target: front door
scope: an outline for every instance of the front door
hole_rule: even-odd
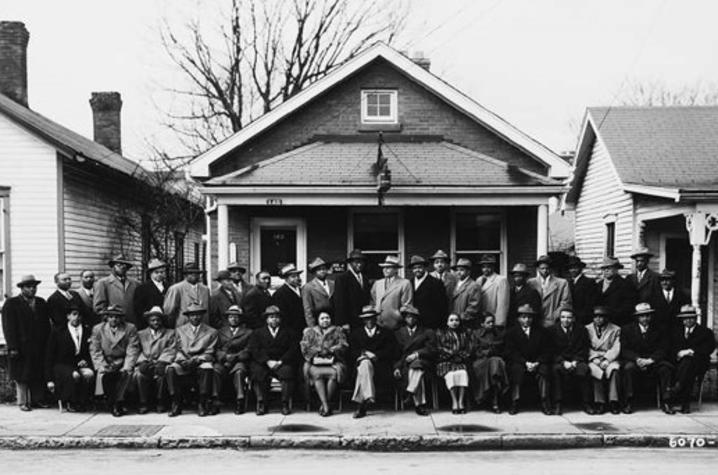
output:
[[[293,263],[301,270],[306,270],[306,225],[304,220],[299,218],[253,218],[251,222],[251,243],[250,266],[253,275],[262,270],[266,270],[273,276],[278,276],[282,267],[289,263]]]

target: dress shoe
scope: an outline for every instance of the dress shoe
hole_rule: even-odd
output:
[[[675,413],[675,411],[668,402],[664,402],[663,404],[662,402],[661,408],[665,414],[672,415],[676,414]]]
[[[238,399],[236,402],[234,412],[236,415],[240,415],[245,413],[245,410],[244,399]]]
[[[207,402],[207,410],[209,415],[216,415],[220,413],[220,405],[218,401]]]
[[[686,402],[687,403],[683,403],[680,408],[680,412],[683,414],[691,414],[690,403]]]
[[[610,410],[611,414],[617,415],[621,413],[621,409],[619,403],[615,401],[612,401],[610,404]]]
[[[148,413],[149,411],[149,407],[148,409],[147,405],[141,405],[138,409],[138,414],[143,415]]]
[[[23,404],[19,406],[19,409],[24,412],[28,412],[32,410],[32,409],[29,404]]]
[[[123,414],[121,409],[119,405],[118,404],[114,404],[116,405],[113,405],[111,412],[114,417],[121,417]]]
[[[290,415],[291,413],[291,411],[287,402],[283,402],[282,405],[281,411],[282,415]]]
[[[46,409],[51,407],[51,405],[45,401],[38,401],[40,402],[33,403],[32,406],[36,408],[39,408]]]
[[[593,415],[596,413],[594,408],[591,404],[587,403],[584,403],[583,406],[583,412],[589,415]]]
[[[67,402],[65,406],[65,410],[70,413],[74,413],[78,412],[77,408],[76,407],[73,403]]]
[[[498,414],[502,413],[501,412],[501,409],[498,403],[494,403],[491,408],[493,413]]]
[[[458,408],[458,414],[466,414],[467,412],[468,411],[464,408],[460,408],[459,410]]]
[[[624,414],[631,414],[633,413],[633,409],[631,404],[630,402],[626,402],[623,406],[621,410]]]
[[[181,407],[179,403],[180,402],[172,402],[171,408],[168,415],[170,417],[175,417],[181,414]]]
[[[561,403],[556,403],[554,409],[553,414],[561,416],[563,414],[562,407]]]
[[[416,414],[420,415],[421,416],[428,416],[430,413],[428,409],[425,405],[417,405],[415,409]]]
[[[204,402],[199,402],[198,404],[198,408],[197,412],[199,417],[205,417],[210,414],[207,408],[207,404]]]
[[[549,403],[547,400],[543,400],[541,404],[541,409],[544,415],[552,415],[552,411]]]
[[[513,402],[510,406],[508,412],[510,415],[514,415],[518,414],[518,406],[516,402]]]
[[[167,407],[161,404],[158,404],[156,410],[157,413],[162,413],[167,412]]]
[[[261,416],[266,414],[267,412],[265,405],[263,401],[258,401],[257,404],[256,411],[256,415]]]
[[[360,404],[355,412],[354,412],[352,418],[357,419],[365,417],[367,413],[366,411],[366,407],[362,404]]]

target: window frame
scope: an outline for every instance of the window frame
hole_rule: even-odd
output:
[[[0,187],[0,261],[2,265],[2,275],[0,278],[0,304],[4,303],[5,299],[12,297],[12,286],[11,282],[12,274],[10,252],[11,252],[10,237],[10,209],[10,189],[6,187]]]
[[[450,223],[450,246],[451,256],[456,260],[460,255],[473,254],[498,254],[499,266],[500,275],[507,275],[508,265],[508,252],[507,219],[506,210],[495,208],[461,208],[461,209],[452,209]],[[498,217],[500,221],[500,248],[498,251],[493,249],[483,249],[461,250],[457,249],[457,216],[462,214],[483,215],[493,215]],[[473,262],[474,266],[478,263]]]
[[[603,253],[604,257],[615,257],[616,247],[616,231],[617,215],[613,214],[604,216],[603,222],[604,224],[603,235]]]
[[[398,89],[389,89],[375,88],[373,89],[362,89],[360,97],[361,119],[361,124],[398,124]],[[368,111],[368,94],[389,94],[390,98],[390,116],[369,116]]]

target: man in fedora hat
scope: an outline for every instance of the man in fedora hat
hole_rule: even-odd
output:
[[[453,295],[458,280],[455,274],[452,273],[450,269],[450,259],[447,253],[442,250],[437,250],[430,258],[434,270],[429,274],[443,283],[445,288],[448,301],[447,305],[450,306],[450,301]],[[447,315],[449,310],[447,306]]]
[[[450,298],[450,314],[454,314],[459,316],[463,324],[469,328],[475,328],[478,324],[479,317],[481,312],[481,290],[479,285],[471,278],[470,273],[472,266],[471,260],[465,258],[459,258],[457,262],[452,268],[456,273],[457,281],[454,291]]]
[[[93,327],[90,345],[90,352],[96,375],[95,396],[107,396],[113,416],[120,417],[128,412],[124,404],[125,397],[139,353],[139,341],[135,325],[125,321],[125,312],[120,306],[109,306],[102,311],[101,315],[105,321]]]
[[[230,271],[224,270],[218,272],[214,279],[218,283],[218,287],[211,292],[209,310],[210,325],[218,329],[226,324],[225,316],[228,309],[233,306],[239,306],[241,302],[241,297],[232,278]]]
[[[248,291],[250,286],[244,279],[244,275],[246,272],[246,268],[242,266],[237,262],[233,262],[228,265],[226,270],[229,271],[231,279],[233,283],[235,292],[239,297],[240,301],[244,294]]]
[[[168,326],[171,328],[178,328],[188,322],[186,310],[193,304],[204,309],[203,318],[203,323],[209,324],[209,315],[208,315],[210,296],[210,290],[200,280],[204,272],[200,269],[196,263],[188,263],[183,267],[184,280],[174,284],[168,288],[164,301],[163,308],[168,320]]]
[[[322,258],[317,257],[308,266],[309,272],[314,273],[314,278],[305,285],[302,289],[302,298],[305,322],[307,327],[314,327],[317,323],[317,318],[320,313],[325,312],[333,315],[333,308],[332,299],[335,289],[335,283],[328,279],[328,265]]]
[[[696,308],[689,305],[684,305],[676,316],[683,325],[672,327],[671,332],[670,358],[674,363],[676,367],[672,392],[680,406],[680,413],[690,413],[690,401],[692,390],[698,378],[703,377],[710,367],[710,356],[716,347],[716,340],[713,331],[699,324]]]
[[[124,317],[126,321],[135,325],[137,324],[137,317],[134,312],[134,294],[139,284],[137,281],[127,276],[128,271],[134,264],[123,255],[119,253],[107,262],[111,270],[111,274],[95,282],[93,293],[93,302],[95,313],[99,315],[110,306],[121,307],[125,313]]]
[[[659,388],[662,401],[661,407],[666,414],[675,414],[670,404],[672,395],[670,389],[673,367],[669,361],[669,340],[664,331],[652,322],[652,318],[655,312],[648,303],[640,303],[635,306],[634,314],[635,322],[622,326],[620,335],[623,397],[623,413],[633,413],[632,404],[634,393],[635,381],[639,376],[652,381],[658,380]]]
[[[282,317],[284,327],[292,331],[298,341],[303,331],[307,324],[305,318],[302,296],[302,282],[301,275],[304,271],[299,269],[292,263],[282,266],[280,277],[284,278],[284,283],[272,296],[272,301],[280,310]]]
[[[510,272],[512,280],[510,292],[510,299],[507,326],[513,326],[517,324],[518,314],[518,308],[527,304],[532,308],[537,309],[541,307],[541,296],[538,291],[531,286],[527,284],[530,273],[527,266],[522,263],[516,263]]]
[[[138,391],[139,401],[138,414],[146,414],[149,410],[149,404],[155,402],[157,413],[166,412],[166,368],[174,361],[176,354],[176,336],[175,331],[164,327],[165,316],[160,306],[157,305],[142,313],[146,323],[146,327],[138,332],[140,351],[133,377]]]
[[[383,262],[378,264],[382,269],[384,278],[376,281],[372,287],[371,292],[372,301],[376,310],[379,314],[378,321],[378,325],[393,331],[402,323],[400,308],[413,303],[413,292],[411,284],[408,280],[398,276],[398,270],[401,266],[398,256],[388,255]]]
[[[238,415],[244,413],[245,387],[245,380],[249,373],[249,363],[250,357],[249,342],[252,331],[247,325],[247,321],[240,307],[236,305],[232,305],[225,311],[224,324],[218,331],[218,342],[214,367],[214,395],[218,399],[223,382],[231,379],[231,385],[234,391],[235,399],[235,407],[234,412]]]
[[[255,285],[250,288],[244,295],[241,303],[241,307],[251,329],[261,328],[265,322],[263,315],[264,310],[272,304],[272,297],[269,291],[269,287],[271,283],[271,274],[264,270],[259,272],[255,276]]]
[[[589,368],[593,383],[593,397],[595,405],[592,413],[601,415],[606,412],[606,405],[608,402],[612,414],[620,414],[619,395],[619,375],[620,365],[619,361],[620,351],[620,327],[611,322],[611,313],[609,308],[604,306],[596,306],[593,310],[593,322],[586,326],[589,338]],[[608,385],[608,396],[606,396],[606,385]]]
[[[635,266],[635,272],[628,275],[627,279],[633,286],[636,289],[638,302],[646,302],[654,304],[659,296],[661,288],[660,283],[659,274],[649,268],[650,260],[655,255],[647,248],[641,248],[633,253],[630,257],[634,260]]]
[[[217,407],[211,399],[213,392],[215,350],[218,342],[218,332],[206,323],[206,308],[196,303],[191,303],[183,313],[188,322],[176,327],[176,353],[172,363],[166,369],[167,388],[172,401],[172,405],[169,416],[174,417],[181,413],[182,392],[183,388],[180,382],[180,378],[188,378],[197,385],[199,398],[198,403],[198,415],[202,417],[217,414]]]
[[[69,273],[65,272],[59,272],[54,275],[54,279],[57,289],[48,297],[47,302],[53,326],[53,328],[64,327],[67,325],[67,316],[68,312],[71,307],[81,309],[83,305],[82,300],[78,294],[71,289],[72,283],[72,279]]]
[[[5,301],[1,312],[3,333],[5,338],[8,355],[8,368],[9,378],[16,383],[17,402],[21,410],[30,411],[32,406],[46,406],[45,399],[45,371],[44,367],[45,361],[46,343],[51,330],[51,324],[48,306],[44,299],[36,296],[37,287],[40,282],[32,275],[25,275],[17,284],[20,294]]]
[[[624,278],[620,275],[618,271],[624,267],[616,257],[605,257],[600,267],[603,277],[597,283],[599,292],[598,296],[597,305],[605,306],[611,309],[614,318],[614,322],[621,327],[632,322],[633,318],[633,309],[637,302],[635,288]]]
[[[361,250],[355,249],[349,255],[347,259],[347,271],[338,275],[335,280],[335,288],[332,300],[335,312],[334,319],[335,324],[342,327],[347,332],[351,329],[361,327],[361,322],[358,316],[364,306],[369,304],[371,299],[370,291],[371,287],[369,280],[364,271],[366,264],[366,257]]]
[[[144,313],[157,306],[162,307],[167,290],[165,283],[166,277],[166,269],[167,265],[162,261],[158,259],[151,259],[147,265],[147,271],[149,278],[137,287],[134,297],[134,306],[135,314],[144,316]],[[139,330],[146,328],[147,324],[147,318],[138,319],[137,326]]]
[[[655,323],[669,331],[676,327],[682,327],[681,321],[676,317],[684,305],[691,305],[690,296],[681,289],[676,286],[676,274],[673,270],[664,269],[659,276],[661,290],[651,303],[655,310]]]
[[[598,299],[599,290],[595,280],[589,278],[584,275],[583,271],[586,265],[578,256],[573,255],[568,257],[567,265],[569,276],[568,282],[572,300],[574,313],[578,324],[582,325],[586,325],[590,324],[593,318],[593,310]]]
[[[441,327],[445,324],[448,310],[448,299],[445,286],[440,280],[432,276],[426,271],[429,264],[423,257],[415,255],[410,258],[410,268],[414,278],[411,281],[413,292],[413,304],[421,315],[422,326],[429,329],[435,330]]]
[[[571,295],[568,283],[565,279],[553,275],[551,267],[552,265],[552,260],[549,256],[546,255],[539,257],[536,263],[537,276],[528,280],[528,284],[535,288],[541,296],[542,301],[541,310],[543,327],[548,327],[553,326],[559,317],[559,310],[563,307],[570,307],[572,304]]]
[[[482,312],[487,312],[495,316],[495,325],[501,327],[505,327],[507,323],[510,300],[510,287],[507,278],[496,273],[497,259],[496,255],[492,254],[484,254],[480,256],[479,264],[481,269],[481,276],[476,280],[481,288],[481,308]]]

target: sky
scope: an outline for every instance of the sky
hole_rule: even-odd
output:
[[[688,0],[407,0],[410,4],[407,26],[397,44],[402,49],[430,57],[432,72],[555,151],[574,150],[580,122],[586,107],[617,105],[632,83],[662,81],[670,88],[718,81],[718,1]],[[140,161],[150,153],[149,144],[167,144],[175,139],[162,125],[167,98],[166,81],[175,73],[159,43],[159,27],[163,18],[189,18],[198,6],[197,0],[68,0],[64,1],[2,0],[0,20],[24,21],[30,33],[28,68],[29,107],[88,137],[92,137],[92,118],[88,101],[92,91],[120,91],[123,99],[123,154]]]

